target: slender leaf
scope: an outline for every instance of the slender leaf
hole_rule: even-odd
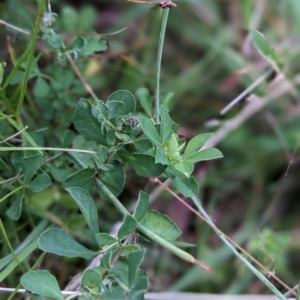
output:
[[[99,233],[98,218],[97,208],[94,201],[91,197],[89,193],[81,188],[74,187],[72,188],[68,188],[66,189],[70,194],[76,202],[80,209],[89,227],[93,233],[94,237]]]
[[[282,64],[277,55],[276,54],[275,50],[267,43],[263,34],[256,30],[251,30],[250,33],[252,40],[252,42],[257,51],[273,66],[274,66],[280,69],[282,68]]]
[[[162,145],[160,137],[156,128],[153,123],[149,118],[143,116],[139,118],[139,122],[142,129],[144,133],[156,146],[160,146]]]
[[[135,218],[138,222],[142,220],[144,217],[148,208],[149,200],[149,196],[145,193],[141,191],[140,190],[138,201],[134,212],[134,216]]]
[[[224,157],[223,156],[222,154],[218,149],[214,148],[210,148],[202,150],[199,152],[197,152],[193,155],[189,156],[186,160],[187,161],[193,163],[215,159]]]
[[[168,113],[167,109],[163,106],[161,106],[160,111],[161,120],[160,131],[160,136],[162,144],[164,144],[169,138],[172,131],[173,122]]]
[[[189,141],[184,152],[184,158],[187,158],[192,155],[201,148],[204,144],[213,134],[214,133],[208,133],[204,134],[201,134],[196,136]]]

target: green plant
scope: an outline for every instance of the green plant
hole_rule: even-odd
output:
[[[38,59],[33,56],[36,40],[40,31],[59,61],[76,59],[90,55],[96,51],[105,51],[107,46],[105,41],[97,37],[76,37],[69,47],[65,46],[61,35],[56,33],[52,27],[57,15],[51,12],[50,3],[46,12],[44,1],[39,1],[39,18],[38,16],[30,45],[3,84],[3,93],[8,85],[20,85],[21,89],[17,110],[6,100],[2,111],[10,108],[13,113],[13,117],[2,115],[6,122],[10,122],[33,147],[1,147],[1,151],[14,151],[11,158],[7,152],[1,162],[12,160],[13,169],[2,175],[8,178],[17,172],[18,187],[14,187],[15,179],[6,184],[6,188],[12,188],[11,192],[2,197],[1,202],[14,194],[16,198],[6,213],[12,220],[18,220],[22,212],[22,202],[32,195],[46,190],[52,183],[51,177],[57,182],[62,184],[80,210],[89,229],[87,233],[94,242],[93,250],[82,245],[63,229],[50,227],[39,236],[38,247],[47,252],[69,257],[79,257],[90,260],[101,254],[101,265],[85,271],[81,278],[82,291],[93,296],[102,295],[102,299],[142,299],[148,287],[147,274],[140,269],[146,250],[138,241],[143,240],[155,242],[168,249],[180,258],[209,270],[208,266],[198,261],[191,255],[174,244],[181,232],[175,223],[164,214],[148,209],[149,196],[141,190],[133,213],[129,212],[117,198],[123,190],[127,166],[132,167],[139,176],[170,178],[179,192],[188,197],[198,194],[198,185],[192,175],[195,163],[222,157],[221,151],[213,148],[201,151],[200,149],[213,134],[201,134],[191,139],[188,143],[177,135],[178,126],[170,117],[168,104],[171,94],[161,97],[159,89],[159,79],[162,49],[168,9],[164,12],[157,66],[158,70],[155,109],[152,109],[152,102],[148,89],[140,88],[136,93],[140,105],[144,110],[144,114],[136,110],[136,101],[134,96],[126,90],[115,91],[106,101],[99,100],[92,92],[93,100],[81,99],[76,106],[73,121],[79,137],[69,130],[65,132],[62,148],[56,148],[57,151],[65,151],[68,155],[60,167],[53,164],[44,151],[54,149],[43,147],[42,135],[38,134],[21,132],[21,124],[15,123],[14,118],[20,121],[23,102],[26,91],[26,82],[30,79],[36,80],[32,91],[43,107],[53,96],[64,98],[55,107],[58,113],[65,101],[72,102],[66,91],[71,95],[78,84],[71,73],[62,72],[61,67],[55,65],[48,69],[49,75],[43,74],[37,65]],[[41,270],[27,272],[21,278],[22,285],[32,292],[49,297],[63,298],[55,278],[48,271]],[[115,239],[107,233],[99,231],[98,211],[95,202],[95,186],[103,201],[111,201],[124,218]],[[47,110],[47,119],[53,119],[55,115]],[[6,267],[12,262],[9,258],[1,267]],[[75,162],[67,169],[63,169],[70,161]],[[50,86],[44,78],[52,80]],[[42,210],[48,208],[43,204]],[[6,277],[3,273],[1,280]]]
[[[161,61],[168,10],[162,10],[162,27],[160,32],[155,84],[140,82],[141,76],[132,81],[130,66],[124,67],[124,82],[117,89],[111,79],[112,69],[92,79],[89,66],[95,67],[95,61],[90,57],[107,50],[107,40],[92,32],[93,10],[83,6],[78,11],[61,4],[60,19],[44,1],[39,1],[39,10],[33,30],[29,32],[1,20],[0,23],[21,33],[28,46],[25,51],[8,46],[11,63],[0,63],[0,96],[1,110],[0,131],[2,142],[0,149],[1,178],[0,203],[2,209],[0,228],[3,235],[1,249],[5,255],[0,261],[0,281],[6,279],[10,284],[14,268],[18,267],[22,273],[21,284],[35,294],[59,298],[63,297],[56,280],[49,271],[56,274],[56,269],[51,269],[44,258],[46,252],[72,258],[68,260],[60,258],[63,263],[76,261],[78,257],[86,260],[101,261],[101,265],[90,265],[78,279],[74,289],[82,288],[68,297],[82,296],[91,299],[101,297],[105,299],[118,298],[142,299],[148,287],[147,274],[140,268],[150,251],[145,254],[146,242],[152,241],[159,244],[184,260],[197,264],[196,268],[188,268],[183,277],[189,278],[180,288],[185,289],[199,281],[200,266],[210,268],[182,249],[191,245],[175,241],[181,232],[175,223],[165,215],[157,211],[149,210],[149,189],[139,183],[135,185],[137,201],[127,204],[125,183],[137,178],[143,183],[151,177],[160,177],[186,197],[191,197],[199,212],[189,207],[200,218],[207,222],[234,255],[280,298],[285,298],[264,276],[257,266],[267,275],[269,271],[219,230],[204,209],[196,196],[199,192],[198,181],[191,176],[196,162],[222,157],[221,152],[207,145],[220,141],[220,135],[204,134],[197,135],[188,141],[177,133],[179,127],[169,115],[175,97],[180,98],[187,85],[192,92],[198,81],[197,73],[208,65],[213,70],[217,64],[211,63],[220,54],[224,64],[231,71],[248,66],[248,61],[223,49],[223,41],[213,41],[206,33],[192,37],[192,43],[205,41],[212,51],[186,72],[174,76],[173,62],[163,66],[171,69],[172,78],[164,81],[164,91],[173,90],[177,92],[162,95],[160,88]],[[252,169],[252,163],[240,161],[242,168],[235,167],[239,159],[233,154],[247,151],[247,130],[240,128],[238,139],[230,137],[223,142],[228,149],[225,161],[210,170],[211,174],[206,173],[205,179],[214,195],[210,205],[212,209],[219,194],[225,191],[224,195],[233,188],[232,177],[236,170]],[[274,51],[258,31],[250,31],[254,46],[278,73],[282,72],[282,64]],[[286,233],[279,239],[272,238],[276,233],[262,232],[266,235],[261,239],[269,258],[272,251],[280,256],[287,245]],[[254,76],[243,75],[243,84],[248,85],[246,90],[222,112],[226,111],[270,75],[272,70],[268,69],[254,85],[249,85]],[[220,128],[221,138],[238,127],[252,114],[245,111],[245,115],[239,115]],[[256,133],[250,138],[270,150],[281,151],[274,137],[259,140]],[[213,250],[207,264],[218,265],[227,249]],[[113,238],[110,234],[112,226],[103,215],[111,213],[113,222],[118,222],[123,215],[122,224]],[[230,183],[226,185],[221,180],[222,172],[212,171],[223,163],[228,166]],[[117,90],[104,101],[99,100],[93,90],[101,87],[103,94],[110,90]],[[198,243],[202,247],[196,257],[203,257],[203,246],[207,245],[207,231],[202,234],[202,229]],[[202,76],[211,83],[200,91],[218,86],[209,76]],[[36,248],[46,251],[33,263],[28,258],[36,258]],[[249,239],[250,234],[243,229],[241,243]],[[230,212],[225,215],[236,228],[235,219]],[[254,161],[258,151],[250,151],[249,160]],[[251,1],[246,1],[241,5],[251,11]],[[131,88],[132,82],[149,88]],[[262,99],[259,110],[271,100]],[[270,244],[279,242],[282,247],[272,248]],[[276,93],[277,97],[290,89],[286,88]],[[264,95],[265,91],[259,87],[256,94]],[[70,32],[74,39],[58,32]],[[188,30],[184,34],[188,40],[192,36]],[[164,188],[185,203],[173,191]],[[262,163],[259,174],[266,172]],[[152,46],[148,45],[145,52],[150,53]],[[254,262],[256,266],[248,262],[243,255]],[[108,87],[102,84],[106,81],[112,84]],[[134,96],[125,89],[136,91]],[[209,109],[206,103],[202,114]],[[174,117],[182,112],[178,108]],[[210,290],[209,284],[203,288]],[[114,71],[119,68],[116,62]],[[198,132],[207,132],[199,128]],[[223,275],[229,273],[223,269]],[[28,40],[24,35],[31,35]],[[138,176],[133,175],[132,169]]]

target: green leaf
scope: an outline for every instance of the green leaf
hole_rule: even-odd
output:
[[[126,215],[124,218],[123,222],[118,232],[118,239],[121,240],[122,240],[134,231],[135,231],[137,225],[137,221],[130,215]]]
[[[99,177],[101,180],[116,197],[121,193],[124,187],[125,181],[125,174],[124,169],[122,165],[119,161],[115,160],[110,162],[111,163],[104,166],[108,167],[108,170],[104,170],[100,173]],[[100,196],[104,199],[108,199],[106,195],[100,190],[99,189]]]
[[[124,293],[123,289],[119,286],[114,286],[109,290],[105,291],[102,295],[102,299],[100,300],[121,300],[126,299]]]
[[[97,20],[98,15],[96,10],[95,10],[94,6],[90,5],[86,5],[86,6],[81,7],[79,12],[78,13],[78,21],[76,25],[78,26],[78,27],[77,31],[84,32],[91,32],[94,28],[94,26]]]
[[[22,209],[22,201],[24,197],[24,189],[23,189],[18,193],[16,194],[16,198],[13,203],[7,211],[6,213],[8,217],[12,219],[13,220],[17,221],[20,217]]]
[[[41,166],[43,162],[42,156],[39,154],[35,155],[23,158],[21,163],[24,173],[24,182],[26,182],[31,178],[33,177],[35,173]]]
[[[192,155],[201,148],[204,144],[213,134],[214,133],[208,133],[204,134],[201,134],[196,136],[189,141],[184,152],[184,158],[187,158]]]
[[[39,174],[41,175],[37,175],[27,186],[31,191],[32,193],[36,193],[41,191],[45,189],[50,186],[51,182],[51,181],[50,177],[46,174]]]
[[[152,105],[152,101],[147,88],[139,88],[136,92],[137,97],[140,103],[140,104],[148,116],[151,117],[152,115],[152,108],[151,110]]]
[[[125,108],[124,115],[126,115],[130,113],[134,113],[136,108],[136,105],[134,96],[129,91],[123,90],[119,90],[110,95],[107,101],[107,103],[110,101],[117,101],[122,102]]]
[[[130,153],[123,151],[118,151],[117,153],[123,161],[133,167],[138,175],[146,177],[156,177],[162,174],[166,167],[167,166],[165,166],[161,164],[156,164],[153,156],[142,154],[136,154]]]
[[[82,281],[81,279],[82,285],[82,287],[88,287],[88,288],[93,290],[95,287],[95,292],[98,292],[98,290],[102,283],[102,274],[104,270],[102,267],[95,267],[97,268],[87,269],[85,270],[82,276]]]
[[[48,35],[50,34],[44,34],[42,38],[46,40],[49,44],[50,46],[56,49],[64,47],[63,46],[63,39],[62,35],[58,34],[54,34]]]
[[[95,53],[96,52],[102,52],[107,50],[108,48],[107,41],[97,36],[86,36],[81,38],[85,39],[84,40],[84,45],[81,50],[80,53],[80,55],[84,57],[89,56]]]
[[[134,218],[139,222],[143,219],[147,211],[149,202],[149,196],[145,193],[141,191],[140,191],[137,204],[135,208],[134,214]]]
[[[50,90],[50,88],[47,82],[42,77],[38,76],[35,83],[33,90],[34,95],[38,97],[45,97],[49,94]]]
[[[71,170],[70,169],[66,169],[62,168],[61,169],[49,163],[48,162],[47,167],[52,176],[56,181],[61,182],[65,181],[70,174]]]
[[[188,178],[189,178],[194,169],[194,165],[191,163],[187,161],[183,161],[185,162],[180,162],[174,165],[174,166],[178,171],[182,173]]]
[[[67,50],[70,51],[75,50],[79,52],[80,52],[85,45],[85,41],[84,38],[79,36],[80,37],[76,37],[68,47]]]
[[[183,146],[178,144],[178,138],[177,134],[172,133],[168,141],[167,153],[169,160],[173,160],[178,161],[181,159],[180,152],[179,152],[182,148]]]
[[[45,297],[49,297],[59,299],[64,299],[59,286],[56,279],[49,271],[45,270],[40,270],[36,271],[30,271],[26,273],[22,276],[20,280],[23,287],[27,290],[31,292]]]
[[[172,130],[173,122],[168,113],[167,109],[163,106],[161,106],[160,111],[161,120],[160,131],[160,136],[162,144],[164,144],[169,138],[172,132]]]
[[[128,275],[129,286],[131,287],[133,280],[136,275],[137,271],[141,264],[144,258],[145,251],[144,249],[142,250],[136,251],[129,253],[128,258],[128,266],[129,270]]]
[[[100,233],[96,235],[96,239],[98,244],[102,247],[104,246],[108,246],[118,242],[117,240],[110,235],[106,233]]]
[[[197,152],[193,155],[192,155],[185,159],[187,161],[193,163],[215,159],[224,157],[223,156],[222,154],[218,149],[214,148],[210,148],[202,150],[199,152]]]
[[[156,151],[155,159],[155,163],[160,163],[164,165],[169,165],[170,163],[170,162],[166,154],[165,153],[163,148],[159,146],[157,146]]]
[[[6,63],[4,62],[0,62],[0,85],[1,87],[4,78],[5,72]]]
[[[192,177],[187,178],[186,176],[182,175],[180,177],[179,173],[173,180],[172,178],[172,182],[177,189],[180,193],[187,197],[192,197],[198,194],[199,188],[197,183],[195,179]]]
[[[173,242],[181,233],[181,232],[177,225],[167,216],[159,212],[150,210],[151,211],[147,211],[144,217],[140,222],[146,228],[162,238],[170,242]]]
[[[92,105],[92,113],[94,117],[99,121],[97,122],[102,122],[100,121],[104,119],[102,119],[102,115],[106,115],[106,114],[108,110],[107,106],[105,104],[102,100],[97,100],[96,103],[96,105]]]
[[[93,187],[93,181],[95,173],[94,169],[89,168],[85,168],[87,169],[82,169],[76,172],[67,178],[64,183],[64,188],[67,188],[78,187],[88,192],[91,192]]]
[[[274,50],[267,42],[265,39],[263,34],[258,31],[254,30],[251,30],[250,33],[252,41],[253,44],[256,49],[273,67],[281,69],[282,68],[282,64],[279,59]]]
[[[78,104],[75,111],[74,118],[74,124],[79,133],[92,140],[100,144],[108,146],[106,139],[101,130],[101,128],[100,124],[94,116],[93,117],[92,110],[92,106],[88,100],[82,99],[78,102]]]
[[[98,215],[97,208],[94,201],[88,192],[82,189],[77,187],[72,187],[74,188],[68,188],[66,189],[70,194],[76,202],[80,209],[86,221],[94,236],[95,237],[99,232],[98,219]]]
[[[69,147],[72,143],[75,137],[75,133],[72,131],[68,129],[67,129],[64,135],[62,146],[63,147]]]
[[[162,94],[160,98],[160,102],[169,112],[174,105],[172,99],[174,97],[174,93],[173,92],[169,92],[163,95]]]
[[[139,118],[139,122],[142,129],[144,133],[156,146],[160,146],[162,145],[160,137],[156,128],[153,123],[149,118],[142,116]]]
[[[58,228],[51,228],[42,233],[39,240],[39,248],[44,251],[67,257],[81,257],[87,260],[91,260],[98,255],[98,252],[92,251],[86,248],[80,244],[70,235],[64,231]]]
[[[107,119],[110,120],[119,116],[127,114],[127,109],[124,104],[120,101],[110,100],[112,101],[108,101],[106,105],[108,109],[107,115]]]
[[[130,136],[126,134],[122,134],[122,133],[116,131],[115,134],[117,138],[127,143],[131,141],[131,140]]]
[[[138,281],[134,287],[132,289],[130,295],[130,299],[133,300],[143,300],[148,288],[148,280],[146,276],[141,276],[143,277],[139,277]]]
[[[149,149],[153,148],[153,144],[150,142],[148,138],[144,137],[137,140],[135,140],[133,144],[136,149],[137,153],[144,154],[148,154],[146,153]]]

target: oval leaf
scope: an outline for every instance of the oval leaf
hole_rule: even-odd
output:
[[[166,167],[166,166],[163,165],[158,163],[156,165],[155,160],[155,158],[149,155],[143,154],[136,154],[130,153],[123,151],[118,151],[117,153],[124,162],[132,166],[135,170],[138,175],[146,177],[156,177],[162,174]]]
[[[35,173],[41,166],[43,162],[43,159],[41,155],[39,154],[35,155],[34,155],[26,157],[22,159],[21,164],[23,168],[24,174],[24,182],[26,182],[31,178],[32,178]]]
[[[183,175],[177,174],[177,175],[173,180],[172,178],[172,182],[177,189],[180,193],[187,197],[192,197],[196,195],[198,193],[199,189],[198,185],[196,181],[193,177],[190,177],[188,178]]]
[[[16,196],[16,198],[11,206],[7,211],[6,213],[8,217],[14,220],[18,220],[20,217],[22,209],[22,202],[24,195],[24,189],[22,189]]]
[[[50,88],[47,82],[42,77],[38,76],[34,86],[33,91],[34,95],[38,97],[44,97],[48,95],[50,91]]]
[[[152,108],[151,110],[152,103],[151,96],[150,98],[149,92],[147,88],[139,88],[136,92],[136,94],[140,103],[140,104],[148,116],[151,117],[152,115]]]
[[[185,160],[195,164],[197,162],[210,160],[220,158],[224,157],[223,156],[222,154],[218,149],[214,148],[208,148],[196,153]]]
[[[94,237],[99,233],[98,222],[98,217],[97,208],[94,201],[89,194],[89,193],[84,190],[83,189],[74,187],[75,188],[70,188],[66,189],[70,194],[73,198],[79,207],[86,221],[94,236]]]
[[[31,190],[32,193],[36,193],[41,191],[45,189],[51,184],[51,180],[49,176],[46,174],[40,174],[35,177],[34,180],[29,183],[27,187]]]
[[[107,145],[106,139],[101,130],[101,125],[93,115],[92,112],[92,106],[89,101],[85,99],[81,99],[78,103],[75,111],[74,118],[74,124],[79,133],[83,135],[91,140],[103,145]]]
[[[139,118],[139,122],[142,129],[144,133],[156,146],[160,146],[162,144],[157,130],[153,123],[149,118],[143,116]]]
[[[147,211],[144,217],[140,223],[149,230],[151,231],[162,238],[170,242],[173,242],[181,233],[181,232],[177,225],[167,216],[163,214],[156,211]]]
[[[44,270],[41,270],[37,271],[31,271],[23,275],[20,280],[23,287],[31,292],[45,297],[49,297],[59,299],[64,299],[64,298],[60,290],[60,288],[55,277],[48,271]]]
[[[98,243],[101,247],[111,245],[117,242],[118,242],[115,238],[106,233],[100,233],[96,235],[96,239]]]
[[[129,91],[125,90],[119,90],[110,95],[107,101],[107,102],[114,101],[119,101],[123,103],[124,107],[124,115],[131,113],[135,113],[136,105],[134,96]]]
[[[143,260],[145,252],[145,249],[137,251],[134,251],[128,254],[128,268],[129,266],[128,276],[129,286],[131,287],[133,280],[136,275],[138,269]]]
[[[137,225],[137,221],[130,215],[126,215],[124,218],[124,220],[118,232],[118,239],[121,240],[128,236],[130,234],[135,230]]]
[[[64,187],[66,188],[79,187],[88,192],[91,192],[93,185],[94,174],[95,174],[94,170],[90,168],[85,168],[87,169],[82,169],[79,171],[78,171],[67,178],[64,183]]]
[[[102,267],[95,267],[97,268],[87,269],[85,270],[82,276],[82,280],[81,280],[83,288],[85,286],[89,288],[89,289],[98,288],[101,286],[102,280],[102,275],[103,271],[104,271]]]
[[[115,160],[111,162],[110,161],[109,165],[104,165],[109,169],[107,170],[103,170],[101,173],[99,178],[101,179],[101,180],[109,189],[116,197],[122,192],[125,182],[125,173],[124,169],[122,165],[119,161]],[[100,190],[99,192],[102,198],[104,199],[108,199],[106,195]]]
[[[189,178],[194,169],[194,165],[192,163],[188,162],[184,161],[186,162],[182,162],[175,164],[175,168],[180,172],[184,174],[187,178]]]
[[[64,231],[58,228],[51,228],[42,233],[39,240],[39,248],[44,251],[68,257],[81,257],[87,260],[92,259],[99,254],[86,248],[80,244],[70,235]]]
[[[196,136],[189,141],[186,147],[184,154],[184,158],[187,158],[192,155],[201,148],[204,144],[213,134],[214,133],[207,133],[205,134],[201,134]]]

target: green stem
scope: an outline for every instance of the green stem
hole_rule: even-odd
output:
[[[161,28],[160,32],[158,48],[158,52],[156,66],[157,71],[156,74],[156,84],[155,99],[156,119],[157,124],[161,123],[160,122],[159,110],[160,108],[160,82],[161,64],[162,56],[164,41],[165,34],[167,21],[168,19],[169,9],[164,9],[163,12]]]
[[[32,34],[32,38],[29,46],[28,47],[30,48],[27,60],[26,68],[23,80],[21,86],[21,90],[18,103],[16,114],[17,122],[20,123],[21,121],[21,113],[24,99],[27,88],[27,84],[30,75],[34,60],[34,55],[36,42],[38,37],[38,34],[40,30],[41,20],[42,22],[42,16],[45,10],[45,8],[44,1],[40,0],[39,2],[37,18],[36,20],[34,29]]]
[[[146,236],[153,241],[166,248],[174,254],[187,262],[194,263],[205,269],[209,270],[209,267],[195,259],[193,256],[164,239],[145,227],[141,223],[137,222],[137,229]],[[123,205],[99,178],[95,178],[95,182],[98,187],[108,198],[115,206],[123,216],[130,214],[129,212]],[[83,168],[88,168],[77,156],[72,153],[67,153],[74,158],[79,165]]]
[[[198,197],[192,197],[192,199],[199,211],[206,219],[211,225],[211,227],[219,237],[231,250],[255,275],[275,294],[278,298],[283,300],[287,300],[287,299],[271,282],[252,265],[244,256],[239,253],[236,249],[226,238],[217,228],[210,217],[203,208],[200,201]]]

